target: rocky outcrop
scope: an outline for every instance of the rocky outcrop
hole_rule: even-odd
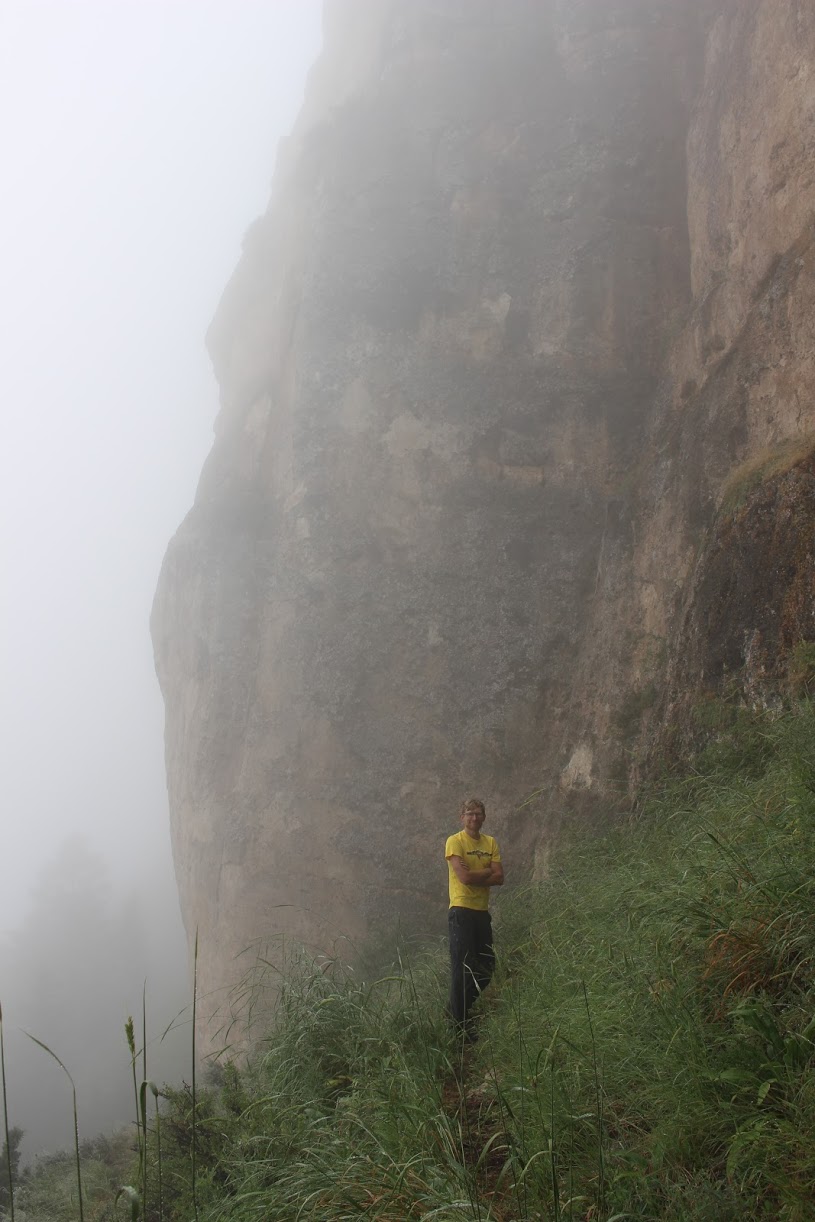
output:
[[[813,425],[812,219],[815,208],[815,10],[794,0],[617,0],[612,4],[555,0],[337,0],[327,5],[325,51],[312,73],[302,114],[280,156],[268,213],[254,224],[207,338],[222,394],[216,436],[192,510],[167,550],[152,620],[157,666],[167,708],[167,767],[177,871],[187,930],[199,930],[201,992],[214,998],[242,977],[240,952],[258,939],[289,938],[323,948],[439,926],[445,900],[441,845],[460,797],[480,793],[517,878],[541,870],[560,818],[608,814],[647,761],[647,752],[696,691],[747,667],[775,606],[788,627],[773,646],[778,654],[815,635],[812,621],[809,435]],[[758,581],[731,617],[727,573],[735,563],[749,572],[780,551],[795,557]],[[723,507],[728,484],[745,465],[759,472],[757,487],[734,515]],[[792,438],[795,458],[761,466]]]
[[[635,692],[654,691],[658,697],[641,718],[639,742],[623,741],[631,780],[667,733],[689,743],[689,715],[697,698],[741,689],[752,702],[761,690],[772,704],[785,668],[784,651],[813,636],[813,570],[801,558],[812,553],[812,518],[805,493],[774,501],[775,527],[769,525],[764,494],[748,498],[730,524],[735,490],[776,478],[809,454],[815,441],[815,302],[815,178],[811,164],[815,130],[815,11],[799,3],[710,4],[706,13],[703,76],[691,112],[687,144],[687,192],[691,297],[667,339],[664,373],[651,413],[638,479],[630,576],[624,591],[632,609],[627,627],[634,640],[623,675]],[[757,639],[766,639],[766,617],[784,618],[788,627],[773,647],[774,696],[753,673]],[[754,570],[753,598],[737,594],[738,580],[721,580],[727,569]],[[802,599],[794,624],[782,610],[794,586]],[[768,531],[774,538],[769,570]]]

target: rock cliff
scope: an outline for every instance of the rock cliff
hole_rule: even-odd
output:
[[[688,736],[694,700],[738,682],[746,700],[777,700],[796,649],[813,638],[815,303],[815,7],[799,0],[329,0],[323,49],[293,133],[280,151],[268,212],[252,226],[207,338],[222,397],[215,438],[193,508],[168,548],[151,621],[166,714],[166,750],[175,858],[186,925],[199,931],[201,992],[214,997],[241,977],[239,952],[258,939],[286,937],[330,951],[340,942],[440,927],[445,902],[441,844],[462,796],[483,796],[515,879],[541,870],[560,819],[608,815],[668,735]]]

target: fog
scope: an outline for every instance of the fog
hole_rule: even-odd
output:
[[[153,668],[147,621],[163,550],[194,498],[196,480],[210,442],[218,395],[202,340],[249,223],[265,208],[277,142],[292,124],[320,38],[317,0],[219,0],[0,0],[0,375],[3,397],[3,440],[0,475],[3,588],[2,685],[3,814],[0,847],[0,991],[6,1040],[9,1120],[25,1128],[24,1153],[70,1144],[70,1092],[58,1066],[21,1034],[23,1026],[58,1053],[76,1078],[81,1133],[87,1135],[128,1118],[131,1081],[123,1024],[129,1012],[139,1016],[145,978],[150,1030],[157,1037],[188,998],[186,952],[172,875],[162,744],[163,712]],[[150,1048],[150,1077],[188,1074],[189,1031]]]

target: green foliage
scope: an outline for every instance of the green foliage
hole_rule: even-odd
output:
[[[26,1222],[76,1222],[78,1211],[75,1153],[72,1149],[39,1157],[32,1166],[23,1172],[16,1195],[17,1207]],[[112,1206],[116,1190],[126,1174],[132,1158],[131,1139],[127,1132],[123,1131],[110,1136],[99,1136],[79,1143],[82,1162],[82,1189],[89,1216],[100,1220],[114,1217]]]
[[[439,956],[437,951],[375,980],[362,981],[340,963],[299,957],[287,966],[279,1006],[278,1023],[260,1059],[244,1069],[228,1063],[209,1076],[216,1084],[198,1089],[196,1118],[197,1188],[201,1217],[289,1218],[297,1217],[354,1218],[370,1208],[372,1216],[423,1217],[429,1208],[472,1198],[471,1176],[460,1160],[461,1136],[456,1122],[444,1111],[443,1094],[453,1068],[444,1020]],[[167,1091],[161,1130],[165,1217],[189,1217],[193,1206],[189,1163],[193,1137],[191,1088]]]
[[[815,451],[815,436],[811,433],[787,439],[756,454],[732,472],[724,487],[719,511],[722,516],[735,514],[745,503],[753,492],[765,482],[779,477],[811,457]]]
[[[17,1208],[27,1222],[74,1222],[80,1216],[77,1191],[76,1165],[73,1152],[62,1152],[37,1161],[32,1172],[25,1176],[16,1195]],[[110,1200],[113,1188],[108,1169],[100,1160],[86,1159],[83,1163],[83,1199],[92,1216],[97,1216],[97,1211]]]
[[[578,837],[561,846],[549,881],[497,897],[499,971],[485,1000],[479,1043],[463,1050],[450,1035],[443,1016],[447,966],[444,946],[428,947],[375,977],[336,962],[296,954],[282,969],[276,1024],[250,1064],[217,1062],[197,1087],[164,1088],[161,1112],[147,1128],[145,1219],[214,1222],[435,1219],[441,1222],[657,1218],[666,1222],[805,1222],[815,1195],[815,880],[815,714],[808,703],[780,717],[750,715],[721,703],[705,711],[713,739],[691,774],[665,783],[636,813],[599,838]],[[37,1171],[38,1191],[53,1198],[46,1209],[28,1181],[19,1189],[29,1222],[77,1216],[53,1199],[58,1187],[70,1199],[70,1159],[63,1157]],[[108,1168],[108,1199],[94,1195],[100,1153],[83,1147],[83,1183],[98,1217],[115,1216]],[[132,1188],[116,1208],[135,1210],[138,1194]]]
[[[462,1056],[443,1025],[444,949],[433,949],[376,980],[361,980],[337,963],[300,958],[286,967],[276,1026],[260,1059],[245,1068],[224,1064],[198,1099],[200,1215],[206,1220],[402,1218],[509,1220],[633,1217],[671,1220],[806,1219],[815,1188],[815,887],[809,866],[815,853],[815,759],[812,709],[805,706],[775,720],[719,707],[712,714],[716,739],[691,775],[670,783],[606,836],[564,845],[548,883],[499,897],[500,969],[488,996],[479,1044]],[[186,1089],[170,1094],[162,1125],[168,1218],[189,1218],[190,1098]]]
[[[773,747],[773,739],[769,731],[771,720],[765,712],[744,706],[737,689],[733,689],[721,697],[711,694],[697,702],[692,711],[693,719],[697,728],[699,749],[694,761],[695,771],[722,779],[742,777],[746,779],[761,776]]]
[[[0,1217],[6,1212],[11,1212],[12,1204],[12,1191],[19,1181],[21,1146],[24,1131],[16,1126],[12,1126],[7,1131],[0,1154]]]
[[[788,685],[793,695],[797,697],[815,697],[815,641],[807,641],[801,640],[792,648],[788,668]]]
[[[130,1215],[131,1222],[138,1222],[141,1212],[141,1199],[136,1189],[129,1185],[124,1185],[118,1190],[114,1202],[114,1207],[118,1210],[120,1202],[123,1202]]]
[[[761,752],[745,775],[729,759],[665,789],[638,817],[591,844],[574,844],[561,856],[561,868],[544,889],[524,895],[520,912],[512,912],[512,942],[527,928],[522,960],[503,959],[509,970],[489,1022],[501,1091],[513,1109],[512,1146],[532,1201],[556,1213],[551,1168],[556,1165],[560,1209],[577,1191],[584,1209],[658,1218],[805,1218],[815,1191],[815,1162],[810,1135],[815,1124],[815,890],[810,865],[815,847],[812,709],[806,707],[782,720],[763,720]]]

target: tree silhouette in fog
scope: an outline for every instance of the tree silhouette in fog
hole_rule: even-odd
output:
[[[103,858],[82,838],[66,840],[43,868],[15,934],[0,949],[0,977],[9,1021],[9,1100],[15,1119],[20,1119],[28,1135],[25,1155],[72,1144],[70,1095],[58,1066],[19,1032],[22,1028],[47,1044],[64,1062],[76,1083],[81,1135],[86,1136],[127,1120],[132,1084],[124,1024],[128,1014],[141,1014],[143,984],[148,979],[148,1004],[157,1013],[156,1025],[162,1029],[177,1010],[178,993],[165,1002],[156,994],[167,995],[167,984],[155,962],[161,953],[158,932],[149,928],[150,894],[118,890]]]

